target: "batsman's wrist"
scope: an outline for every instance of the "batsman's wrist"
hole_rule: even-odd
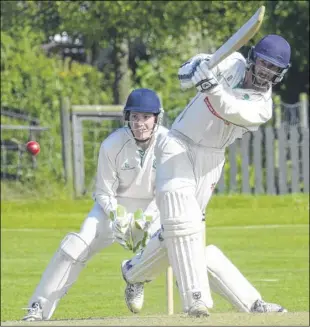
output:
[[[203,80],[199,82],[195,85],[198,91],[204,93],[210,91],[215,87],[218,86],[218,82],[214,79],[210,79],[208,80]]]

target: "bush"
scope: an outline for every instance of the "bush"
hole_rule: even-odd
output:
[[[61,143],[60,116],[60,97],[68,96],[72,104],[110,104],[112,100],[112,91],[110,85],[104,75],[95,68],[91,66],[74,62],[63,61],[59,56],[48,58],[40,46],[42,37],[26,29],[21,31],[13,31],[1,32],[1,101],[2,105],[24,111],[39,119],[42,126],[49,127],[49,136],[53,141],[53,148],[38,156],[38,162],[52,159],[53,168],[45,167],[36,171],[36,183],[46,178],[46,174],[52,172],[49,177],[58,182],[63,182],[63,168],[61,152],[62,148]],[[23,139],[19,140],[22,144],[28,141],[26,133]],[[14,122],[10,118],[10,124],[14,124]],[[3,132],[2,138],[6,136]]]

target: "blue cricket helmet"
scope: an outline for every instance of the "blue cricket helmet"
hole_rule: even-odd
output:
[[[162,108],[160,100],[157,94],[153,91],[149,89],[145,88],[139,88],[141,89],[136,89],[132,91],[128,97],[124,108],[124,112],[131,112],[129,111],[147,113],[160,114]]]
[[[290,64],[291,50],[289,43],[282,37],[278,35],[272,34],[264,37],[254,46],[253,51],[254,57],[258,57],[269,62],[278,67],[283,68],[288,68]]]
[[[249,50],[247,61],[247,68],[248,70],[252,69],[253,77],[252,84],[260,87],[264,84],[258,82],[259,70],[263,75],[267,73],[267,74],[272,73],[269,78],[265,78],[264,82],[269,82],[274,85],[280,82],[291,66],[290,61],[291,53],[291,49],[289,44],[282,36],[271,34],[264,37],[254,46]],[[275,72],[261,66],[257,66],[260,68],[255,69],[251,67],[256,67],[256,63],[257,57],[276,66],[279,70]],[[262,76],[259,78],[262,80]]]

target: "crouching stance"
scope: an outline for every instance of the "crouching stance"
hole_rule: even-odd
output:
[[[125,126],[118,129],[105,139],[101,146],[98,159],[97,176],[95,195],[95,203],[78,233],[72,232],[66,235],[47,267],[37,287],[28,304],[28,312],[23,319],[27,321],[40,320],[47,320],[51,318],[61,298],[66,294],[77,279],[81,271],[93,256],[116,241],[126,248],[135,251],[145,244],[152,230],[149,226],[150,221],[156,221],[158,214],[154,198],[155,163],[154,148],[158,136],[168,131],[160,125],[162,111],[160,101],[156,93],[148,89],[137,89],[130,94],[124,108],[124,114]]]

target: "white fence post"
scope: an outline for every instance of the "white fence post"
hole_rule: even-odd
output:
[[[308,109],[309,111],[308,95],[305,93],[301,93],[299,97],[300,103],[300,126],[303,128],[309,128],[309,122]]]
[[[123,106],[119,105],[72,105],[71,108],[72,132],[73,146],[73,156],[74,160],[73,164],[74,182],[75,196],[81,196],[87,192],[86,178],[87,176],[85,168],[86,166],[85,159],[83,127],[83,122],[88,120],[96,122],[101,122],[105,120],[111,121],[112,120],[116,120],[121,121],[123,116]],[[91,172],[95,175],[96,171]]]
[[[281,120],[282,122],[281,115],[281,97],[279,95],[275,95],[273,99],[274,107],[274,125],[277,129],[281,127]]]
[[[64,172],[65,182],[69,188],[71,194],[73,195],[73,173],[72,150],[72,141],[70,115],[70,101],[68,97],[61,97],[60,100],[61,105],[60,108],[61,133],[62,137],[62,155]]]

